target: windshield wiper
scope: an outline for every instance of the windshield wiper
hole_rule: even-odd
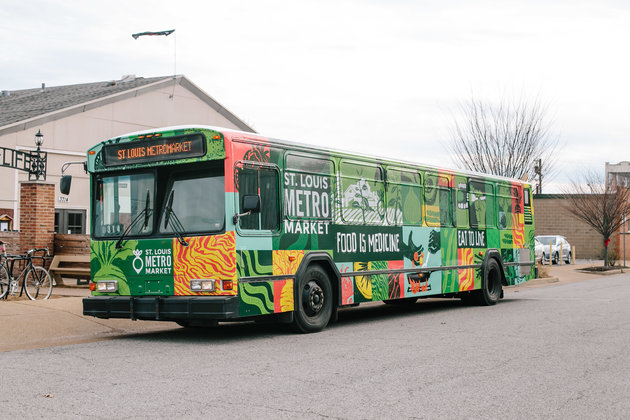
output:
[[[181,222],[172,208],[174,197],[174,189],[172,189],[167,202],[164,215],[165,219],[164,226],[165,230],[169,225],[169,221],[173,228],[173,230],[177,236],[178,241],[182,246],[187,247],[189,244],[184,239],[181,232],[185,230],[185,229]]]
[[[144,216],[144,220],[142,230],[148,226],[149,220],[151,214],[150,205],[151,205],[150,201],[150,192],[147,188],[147,192],[145,201],[145,205],[144,209],[140,212],[128,226],[121,235],[117,242],[115,246],[117,250],[118,249],[122,248],[122,241],[136,224],[140,221],[142,216]]]

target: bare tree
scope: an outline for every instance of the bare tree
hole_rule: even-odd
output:
[[[523,99],[511,100],[504,99],[497,104],[489,104],[473,97],[470,100],[461,104],[460,116],[454,118],[454,125],[450,147],[455,165],[469,170],[522,179],[527,175],[527,179],[534,181],[537,174],[536,167],[542,161],[540,171],[548,180],[554,175],[558,139],[551,134],[551,124],[547,116],[547,108],[541,105],[538,99],[529,102]]]
[[[622,227],[624,220],[624,215],[630,215],[630,188],[622,185],[610,184],[604,182],[603,178],[594,172],[589,172],[583,178],[582,182],[573,182],[571,190],[567,190],[565,196],[567,200],[563,207],[578,219],[583,221],[603,236],[604,252],[604,266],[608,266],[608,246],[612,235]]]

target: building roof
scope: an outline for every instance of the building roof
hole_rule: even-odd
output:
[[[0,135],[22,130],[41,123],[50,121],[130,97],[172,84],[179,84],[191,91],[206,103],[243,131],[255,132],[246,124],[183,76],[145,77],[127,76],[117,80],[80,84],[48,87],[43,85],[39,88],[10,91],[2,91],[0,98]]]

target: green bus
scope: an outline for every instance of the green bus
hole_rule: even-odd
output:
[[[83,314],[97,317],[173,321],[183,326],[202,326],[222,321],[256,319],[267,315],[292,324],[298,332],[317,332],[336,320],[338,309],[366,302],[409,303],[426,297],[452,297],[482,305],[495,305],[503,296],[502,286],[519,284],[534,277],[534,232],[531,186],[523,181],[335,151],[267,138],[256,134],[206,126],[178,126],[129,134],[104,141],[87,151],[87,167],[91,181],[91,296],[83,300]]]

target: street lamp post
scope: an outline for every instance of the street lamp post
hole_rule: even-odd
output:
[[[36,152],[30,154],[31,161],[31,165],[29,173],[29,180],[39,180],[41,177],[44,181],[46,177],[47,153],[41,151],[41,147],[44,141],[44,136],[39,129],[34,140],[37,147]]]

